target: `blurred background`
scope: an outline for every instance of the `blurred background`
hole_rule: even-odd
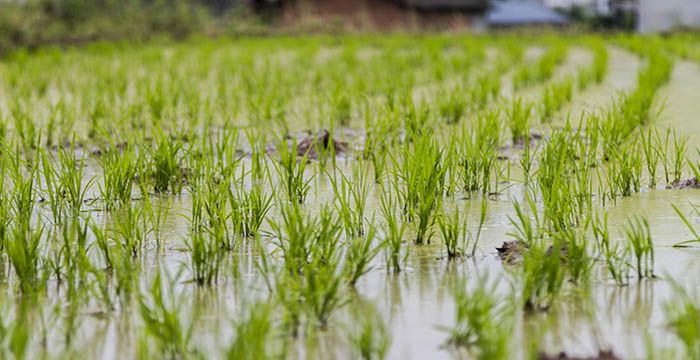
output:
[[[0,54],[19,48],[30,49],[49,44],[74,44],[98,40],[145,39],[157,36],[181,38],[197,34],[210,36],[217,35],[288,33],[324,33],[356,31],[480,31],[516,27],[564,27],[578,31],[616,31],[663,32],[700,26],[700,1],[695,0],[350,0],[0,0]]]

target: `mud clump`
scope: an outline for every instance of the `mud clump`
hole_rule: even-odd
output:
[[[517,240],[511,241],[504,241],[501,246],[496,248],[499,258],[509,264],[515,264],[520,262],[525,252],[529,251],[529,245],[523,241]],[[569,242],[565,242],[560,245],[559,254],[562,262],[566,262],[568,256],[569,246]],[[551,244],[546,251],[546,256],[552,256],[554,252],[554,248]]]
[[[622,360],[611,350],[599,350],[598,354],[593,356],[585,357],[568,356],[565,352],[561,352],[555,355],[551,355],[544,353],[540,353],[538,358],[541,360]]]
[[[523,253],[528,249],[528,245],[524,242],[516,240],[511,241],[504,241],[500,247],[496,247],[497,252],[500,259],[510,264],[514,264],[522,260]]]
[[[696,178],[695,177],[688,179],[674,182],[672,185],[672,188],[677,189],[700,189],[700,181]]]
[[[335,140],[327,129],[322,129],[315,134],[307,136],[300,141],[297,146],[297,156],[306,156],[311,159],[316,159],[321,154],[328,154],[332,152],[335,156],[343,154],[347,151],[347,143]]]

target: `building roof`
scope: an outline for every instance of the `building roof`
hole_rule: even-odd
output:
[[[508,0],[506,1],[494,1],[486,19],[487,23],[492,26],[507,26],[530,25],[542,24],[557,25],[562,25],[567,23],[567,18],[558,13],[535,1],[527,0]]]

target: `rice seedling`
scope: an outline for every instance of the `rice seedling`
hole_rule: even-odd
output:
[[[675,247],[684,247],[688,245],[696,242],[700,242],[700,235],[693,224],[691,223],[689,218],[685,215],[677,205],[671,203],[671,205],[676,213],[681,219],[690,231],[694,237],[694,239],[687,240],[679,242],[673,245]],[[692,208],[691,215],[700,215],[698,206],[693,205]]]
[[[178,134],[174,136],[170,136],[159,130],[154,133],[154,143],[150,148],[150,159],[146,163],[145,175],[153,182],[153,190],[157,193],[171,193],[177,195],[181,193],[184,183],[184,173],[182,168],[183,158],[182,153],[184,145],[182,139],[182,135]]]
[[[472,356],[481,359],[503,359],[508,358],[508,337],[513,325],[507,310],[503,307],[503,303],[496,293],[497,283],[489,281],[488,277],[480,277],[477,284],[470,291],[469,284],[464,280],[459,281],[451,288],[456,308],[456,325],[448,330],[450,335],[447,343],[453,346],[466,348]]]
[[[349,178],[341,172],[335,171],[329,175],[336,202],[336,207],[344,226],[347,237],[363,236],[365,232],[365,210],[371,184],[368,179],[367,170],[361,165],[353,166],[351,178]]]
[[[279,162],[275,162],[274,164],[281,182],[281,188],[287,197],[288,201],[300,204],[304,203],[310,189],[310,183],[314,178],[305,179],[305,170],[309,160],[308,154],[304,154],[297,160],[297,144],[294,139],[290,148],[285,141],[278,141],[276,148],[279,155]]]
[[[139,298],[139,311],[145,332],[153,341],[158,353],[170,358],[183,358],[192,353],[191,343],[192,326],[187,327],[181,318],[183,311],[182,297],[178,298],[173,288],[173,280],[166,277],[165,283],[160,269],[156,274],[152,284],[146,293],[142,293]]]
[[[659,301],[647,294],[647,287],[610,288],[605,282],[628,286],[631,278],[653,278],[669,257],[655,257],[650,224],[643,218],[619,218],[628,209],[695,193],[691,190],[665,192],[657,183],[676,188],[693,187],[700,170],[691,148],[692,128],[657,130],[656,121],[665,107],[660,95],[669,93],[668,106],[684,106],[677,75],[694,75],[694,68],[683,62],[671,79],[675,58],[696,61],[696,35],[634,36],[496,34],[478,37],[449,33],[417,36],[378,34],[220,39],[87,44],[76,47],[19,51],[0,60],[0,286],[0,358],[98,357],[116,344],[129,356],[144,358],[230,358],[343,357],[371,359],[403,356],[406,342],[422,336],[419,355],[427,357],[440,346],[419,326],[454,306],[455,325],[447,330],[449,350],[457,357],[506,358],[523,349],[527,357],[547,357],[543,350],[579,351],[551,346],[569,346],[568,324],[593,329],[593,338],[618,338],[648,327],[648,309],[656,309]],[[694,300],[677,299],[667,328],[655,328],[653,333],[676,334],[687,353],[678,345],[677,357],[695,357]],[[695,221],[699,210],[673,207],[692,235],[677,246],[693,246],[699,239]],[[505,232],[516,250],[504,263],[490,260],[493,244]],[[612,311],[598,314],[621,326],[597,329],[587,307],[613,303]],[[497,284],[480,275],[485,266],[510,273],[512,284]],[[620,89],[606,106],[589,111],[589,99],[602,99],[610,86]],[[566,56],[569,42],[593,55],[578,69],[579,56]],[[613,345],[622,355],[647,355],[621,341]],[[571,104],[571,114],[584,110],[576,125],[562,113]],[[473,262],[434,262],[446,253],[445,258],[472,257]],[[535,46],[545,50],[539,58],[525,61],[525,53],[536,55]],[[455,303],[444,303],[444,289],[452,289]],[[343,136],[341,146],[326,146],[333,136]],[[169,277],[163,269],[177,269],[182,276]],[[440,237],[440,246],[409,246],[429,243]],[[388,328],[398,343],[390,347]],[[538,116],[538,134],[530,133]],[[327,128],[328,136],[310,135]],[[501,202],[513,198],[512,209]],[[677,253],[692,260],[693,252]],[[604,83],[608,70],[616,73]]]
[[[366,274],[372,269],[371,264],[385,246],[385,242],[375,243],[376,230],[372,224],[369,229],[368,233],[363,237],[349,238],[347,241],[345,257],[345,263],[343,267],[346,273],[347,280],[350,286],[354,286],[361,277]]]
[[[492,181],[496,178],[497,150],[500,147],[500,131],[499,127],[498,114],[494,112],[490,112],[479,118],[475,128],[468,129],[464,129],[456,143],[463,145],[457,151],[458,162],[464,190],[468,192],[479,192],[483,194],[489,194],[493,188]]]
[[[401,168],[395,170],[397,192],[406,218],[411,222],[415,222],[415,228],[416,236],[414,242],[418,244],[429,243],[433,235],[432,227],[435,220],[435,212],[440,206],[444,190],[446,171],[443,160],[443,152],[431,137],[416,138],[416,143],[411,146],[407,144],[403,146]]]
[[[563,286],[565,275],[564,267],[562,265],[562,244],[560,240],[555,237],[551,247],[547,247],[543,241],[537,241],[530,243],[527,250],[523,255],[521,275],[521,297],[523,301],[524,308],[531,311],[544,310],[549,308],[559,295]]]
[[[551,78],[557,65],[561,63],[567,54],[567,50],[566,46],[556,45],[551,47],[539,58],[534,66],[531,64],[526,64],[517,69],[513,77],[513,85],[516,90],[528,86],[545,81]]]
[[[387,268],[396,273],[400,272],[408,257],[408,253],[402,245],[405,229],[405,225],[400,219],[396,211],[398,203],[395,196],[389,189],[385,189],[382,193],[381,202],[381,209],[385,224],[383,228],[386,246],[385,247],[385,260],[387,264]]]
[[[619,285],[627,285],[630,277],[629,247],[623,247],[617,242],[611,242],[611,237],[609,229],[608,213],[606,212],[601,220],[600,215],[592,218],[592,228],[596,241],[599,253],[603,258],[608,272],[612,277],[615,282]]]
[[[654,188],[657,184],[657,171],[661,160],[662,154],[656,146],[656,144],[652,135],[655,134],[658,136],[658,132],[654,132],[651,128],[645,132],[642,132],[639,136],[641,147],[644,157],[644,161],[650,181],[650,187]]]
[[[141,255],[148,236],[152,230],[148,223],[148,219],[143,208],[138,204],[130,204],[119,209],[118,216],[115,216],[113,234],[115,241],[120,243],[131,255],[134,259]]]
[[[455,89],[438,97],[437,109],[439,117],[448,125],[454,125],[459,123],[466,113],[468,105],[466,94],[459,89]]]
[[[461,215],[458,208],[452,212],[452,215],[447,214],[443,214],[437,218],[437,220],[444,245],[446,249],[448,258],[451,259],[463,256],[467,252],[467,248],[469,245],[467,231],[467,218],[465,215]]]
[[[242,224],[242,235],[249,237],[254,237],[259,235],[260,228],[262,225],[268,213],[273,206],[273,194],[266,194],[265,191],[261,185],[254,185],[247,191],[241,189],[243,201],[240,201],[240,207],[242,211],[241,226]]]
[[[136,152],[132,145],[127,144],[121,152],[114,146],[106,147],[98,158],[98,162],[102,172],[102,180],[99,185],[100,196],[104,204],[105,210],[112,210],[117,208],[132,201],[134,182],[142,166],[142,156]]]
[[[34,229],[30,228],[27,224],[18,224],[12,229],[11,236],[6,241],[6,250],[8,258],[17,277],[19,290],[23,293],[31,293],[41,289],[45,284],[46,279],[42,279],[45,273],[42,272],[43,260],[40,246],[44,233],[44,228],[40,225]]]
[[[233,326],[235,331],[233,339],[231,340],[226,352],[226,359],[248,360],[278,357],[283,357],[286,351],[284,347],[279,349],[270,345],[275,343],[275,337],[276,333],[273,309],[275,303],[265,302],[248,304],[247,308],[240,319],[235,321]]]
[[[648,222],[646,218],[637,217],[629,221],[625,229],[626,238],[634,256],[635,263],[634,267],[637,273],[638,279],[647,278],[654,278],[654,250]]]
[[[544,88],[542,98],[540,102],[541,106],[540,105],[539,113],[544,123],[551,120],[555,113],[562,109],[564,105],[572,100],[573,96],[573,87],[574,83],[573,78],[567,76],[567,78],[558,82],[551,83]]]
[[[680,340],[684,347],[686,357],[692,359],[696,359],[700,358],[700,304],[698,304],[697,296],[691,294],[677,283],[674,284],[674,295],[671,300],[665,304],[665,314],[668,319],[666,323],[671,332]]]
[[[506,122],[510,130],[513,143],[516,144],[521,144],[526,143],[529,137],[530,123],[530,118],[532,114],[532,104],[526,103],[521,99],[517,98],[511,102],[511,104],[506,113]]]
[[[359,319],[359,323],[350,325],[352,327],[348,332],[349,342],[358,353],[359,357],[364,360],[384,359],[387,355],[389,346],[391,342],[388,326],[382,318],[380,312],[371,304],[363,302],[361,304],[353,306],[352,315],[354,319]]]

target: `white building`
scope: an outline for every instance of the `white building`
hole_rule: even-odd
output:
[[[700,0],[638,0],[638,20],[637,24],[639,32],[646,33],[661,32],[671,30],[678,27],[689,27],[700,28]]]

